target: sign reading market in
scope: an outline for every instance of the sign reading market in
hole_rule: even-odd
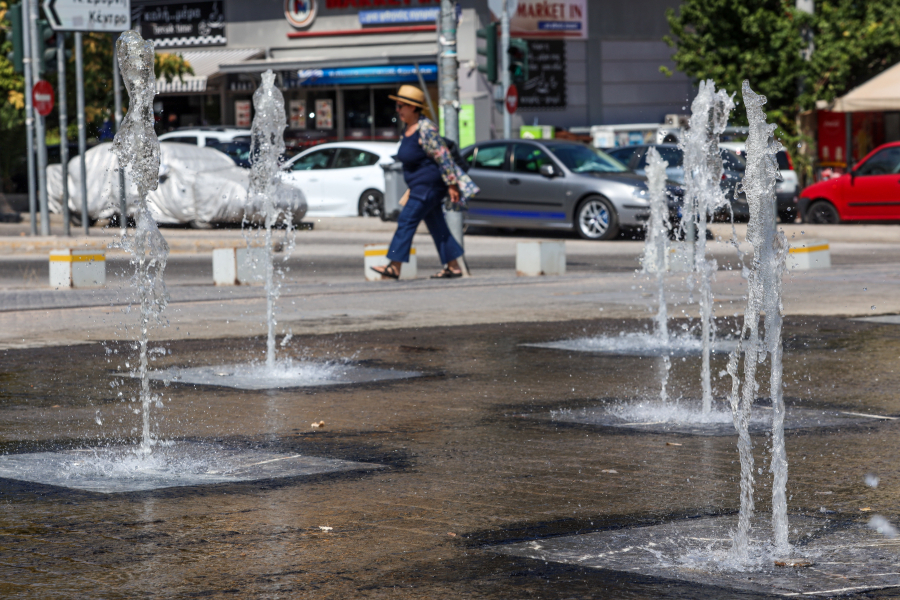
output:
[[[510,33],[511,37],[552,39],[556,38],[577,39],[587,39],[587,0],[557,0],[553,1],[531,0],[517,0],[510,16]]]

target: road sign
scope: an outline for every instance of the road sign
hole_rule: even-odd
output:
[[[512,114],[516,112],[518,105],[518,94],[516,86],[512,83],[508,88],[506,93],[505,100],[506,108],[509,113]]]
[[[41,116],[45,116],[49,115],[53,108],[55,98],[53,89],[49,82],[43,80],[39,80],[33,85],[32,95],[33,105],[35,109]]]
[[[44,0],[42,5],[53,30],[89,32],[122,32],[131,28],[131,5],[130,0]]]

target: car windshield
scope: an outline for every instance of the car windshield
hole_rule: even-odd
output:
[[[721,152],[724,170],[739,172],[744,172],[746,168],[745,158],[736,153],[728,150],[722,149]]]
[[[551,152],[570,170],[575,173],[620,173],[628,171],[627,167],[614,158],[603,152],[587,146],[576,144],[548,145]]]
[[[247,142],[229,142],[227,143],[221,143],[209,146],[224,153],[234,160],[237,165],[242,166],[249,166],[250,152],[250,144]]]

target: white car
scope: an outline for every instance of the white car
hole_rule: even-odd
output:
[[[285,182],[295,186],[303,192],[308,204],[307,215],[311,217],[336,216],[381,216],[384,208],[385,177],[381,165],[393,163],[400,144],[392,142],[352,142],[348,141],[321,144],[302,152],[285,163],[283,178]]]
[[[159,141],[182,143],[199,146],[215,146],[231,142],[238,138],[250,138],[250,128],[223,126],[204,126],[178,129],[158,136]]]
[[[793,168],[792,160],[788,151],[782,150],[775,155],[782,178],[782,181],[776,183],[777,213],[781,221],[787,223],[794,223],[798,213],[799,179]],[[719,146],[732,151],[746,159],[746,144],[742,142],[720,142]]]

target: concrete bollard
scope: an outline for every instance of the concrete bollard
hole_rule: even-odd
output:
[[[565,242],[544,242],[517,242],[516,262],[516,271],[518,276],[564,275],[566,271],[566,259]]]
[[[244,285],[265,282],[265,249],[261,247],[252,247],[250,248],[222,248],[213,250],[213,277],[215,285]]]
[[[786,265],[789,270],[804,270],[826,268],[830,268],[831,265],[829,244],[827,240],[812,240],[805,240],[791,244],[786,262]]]
[[[380,281],[382,276],[372,270],[371,267],[388,265],[390,262],[387,258],[387,254],[389,247],[387,244],[370,244],[364,246],[364,267],[366,280],[371,281]],[[417,259],[415,245],[410,250],[409,262],[402,265],[400,276],[401,280],[415,279],[417,276]]]
[[[101,250],[79,250],[65,249],[51,251],[49,257],[49,282],[51,288],[92,287],[101,287],[105,285],[106,273],[105,252]]]

